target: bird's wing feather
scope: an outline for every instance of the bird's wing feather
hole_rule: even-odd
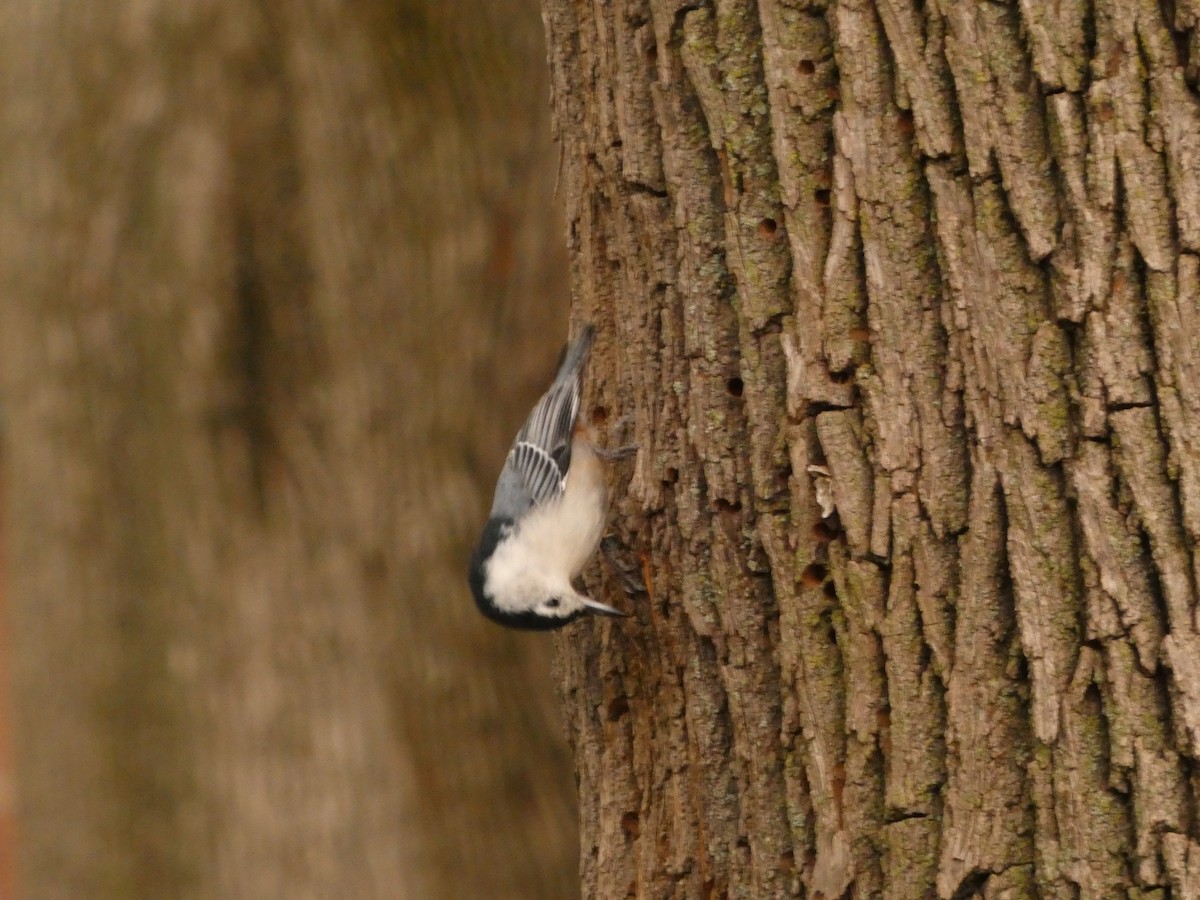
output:
[[[561,497],[570,463],[572,434],[579,411],[581,378],[593,338],[593,329],[589,325],[580,337],[566,352],[554,382],[536,405],[518,434],[502,471],[493,506],[493,513],[515,519],[532,505],[543,505]]]
[[[579,405],[579,383],[575,382],[557,385],[543,397],[518,435],[509,459],[518,470],[535,503],[540,505],[557,498],[562,493],[570,461],[570,443]]]
[[[536,444],[523,440],[514,445],[510,453],[508,463],[515,468],[533,503],[540,505],[556,497],[562,492],[566,469],[561,468],[556,460],[541,447]]]

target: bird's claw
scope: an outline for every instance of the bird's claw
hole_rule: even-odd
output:
[[[597,456],[609,462],[635,457],[640,448],[638,444],[632,444],[613,449],[609,449],[594,447]]]

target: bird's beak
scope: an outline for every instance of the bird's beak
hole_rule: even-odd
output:
[[[630,615],[621,611],[611,606],[585,597],[583,601],[584,606],[591,612],[611,616],[626,617]]]

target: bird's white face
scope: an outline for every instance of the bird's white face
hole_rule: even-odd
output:
[[[567,579],[549,574],[539,567],[527,567],[515,565],[522,556],[499,550],[489,564],[484,591],[498,618],[511,626],[538,629],[548,629],[560,627],[589,612],[610,615],[624,615],[620,611],[585,596],[576,591]]]
[[[567,592],[562,592],[545,597],[535,604],[533,610],[537,615],[549,619],[555,619],[570,621],[587,611],[587,607],[584,598],[572,589]]]
[[[532,613],[554,619],[566,619],[582,611],[584,607],[581,597],[566,579],[550,577],[542,570],[516,565],[518,559],[501,551],[496,554],[488,568],[485,591],[500,612],[513,614]]]

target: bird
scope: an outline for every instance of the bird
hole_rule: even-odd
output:
[[[572,583],[595,552],[606,524],[609,497],[601,458],[621,458],[637,448],[601,451],[594,442],[594,433],[580,412],[581,382],[595,337],[595,327],[584,325],[577,339],[565,349],[553,382],[539,400],[516,436],[497,481],[491,511],[470,560],[468,580],[476,604],[485,617],[507,627],[530,630],[558,629],[586,614],[628,615],[577,591]]]

